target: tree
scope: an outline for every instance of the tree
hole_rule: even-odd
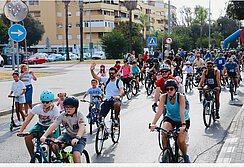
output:
[[[208,10],[200,6],[196,6],[195,9],[195,22],[199,24],[200,24],[200,48],[202,48],[202,38],[203,26],[206,22],[208,12],[206,11]]]
[[[191,26],[193,20],[191,8],[190,7],[182,6],[184,7],[180,8],[181,19],[182,25],[186,26],[187,27]]]
[[[226,14],[229,18],[240,20],[244,20],[244,1],[233,1],[229,2],[227,7]]]
[[[8,34],[8,29],[9,27],[4,23],[2,18],[0,18],[0,43],[4,44],[8,43],[8,37],[9,39]]]
[[[149,20],[149,16],[148,18],[147,14],[141,14],[139,18],[140,21],[143,28],[142,31],[143,29],[143,43],[145,43],[146,38],[146,34],[147,26],[148,28],[150,24]]]
[[[108,53],[107,58],[115,59],[122,58],[124,53],[126,53],[127,50],[128,38],[126,39],[122,32],[120,32],[115,30],[111,31],[113,32],[107,33],[103,36],[101,40],[103,49],[105,49],[105,53]]]

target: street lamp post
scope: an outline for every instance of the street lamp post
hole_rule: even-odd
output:
[[[83,0],[81,0],[79,1],[80,15],[80,61],[84,61],[83,56]]]
[[[171,20],[170,13],[170,0],[168,0],[168,37],[170,37],[170,24]],[[168,45],[168,51],[172,50],[171,49],[171,47],[169,43]]]
[[[130,33],[129,32],[130,36],[130,48],[129,48],[131,53],[132,49],[132,10],[135,10],[137,6],[137,0],[129,0],[131,1],[126,1],[125,5],[127,9],[128,11],[129,9],[129,19]]]
[[[209,51],[211,48],[210,44],[211,32],[211,7],[210,9],[211,5],[211,0],[209,0],[209,32],[208,37],[209,35],[208,39],[209,37],[208,41],[209,47]]]
[[[66,42],[66,60],[70,60],[69,54],[69,50],[68,37],[68,6],[70,2],[70,0],[65,0],[63,1],[65,5],[65,17],[66,21],[65,28]]]

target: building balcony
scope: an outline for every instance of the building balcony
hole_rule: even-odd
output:
[[[114,29],[111,27],[94,27],[96,28],[92,27],[91,30],[93,33],[96,32],[110,32]],[[84,27],[83,29],[84,33],[86,33],[90,32],[90,28],[88,27]]]

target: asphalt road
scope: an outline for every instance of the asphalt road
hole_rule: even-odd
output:
[[[118,144],[113,145],[110,138],[105,141],[103,152],[100,156],[96,155],[94,146],[95,136],[95,129],[93,135],[88,135],[88,140],[86,148],[89,152],[92,162],[97,163],[101,162],[114,163],[153,163],[158,162],[158,157],[160,153],[160,150],[158,146],[157,136],[157,132],[149,132],[148,128],[148,124],[152,121],[154,114],[151,109],[151,106],[154,98],[145,96],[145,90],[143,89],[140,94],[131,101],[123,101],[123,104],[121,114],[121,136]],[[222,141],[226,134],[226,131],[235,115],[240,108],[239,106],[228,105],[230,97],[228,91],[222,91],[221,98],[221,118],[209,128],[206,130],[202,120],[202,105],[199,101],[198,96],[198,92],[195,88],[194,91],[188,95],[191,107],[190,113],[191,121],[191,126],[189,132],[189,137],[190,137],[188,150],[191,161],[199,163],[213,163],[217,157],[220,148],[222,144]],[[29,162],[29,157],[23,139],[16,136],[16,132],[9,132],[9,125],[10,115],[0,117],[0,146],[2,150],[0,154],[0,162],[6,163],[7,162]],[[80,109],[86,116],[88,104],[80,103]],[[243,87],[240,87],[237,98],[243,101]],[[35,121],[33,120],[28,129],[32,127]]]

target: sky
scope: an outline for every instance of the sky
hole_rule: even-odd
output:
[[[177,7],[177,17],[180,18],[178,12],[179,14],[179,9],[183,6],[190,7],[192,8],[192,12],[195,10],[193,10],[196,5],[199,5],[205,8],[209,8],[209,0],[170,0],[170,3],[176,7]],[[220,17],[218,16],[224,16],[225,14],[225,10],[227,7],[227,3],[230,0],[210,0],[211,7],[210,7],[212,15],[211,18],[212,20],[216,20]],[[164,0],[165,3],[168,3],[168,0]]]

